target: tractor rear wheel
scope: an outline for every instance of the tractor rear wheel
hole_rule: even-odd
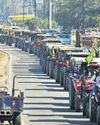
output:
[[[75,90],[72,80],[70,84],[69,95],[69,99],[70,105],[70,109],[74,110],[75,108]]]
[[[80,112],[81,108],[81,103],[80,96],[76,91],[75,93],[75,110],[76,112]]]
[[[95,122],[96,121],[97,109],[97,105],[94,99],[93,100],[91,96],[90,95],[89,104],[89,117],[91,122]]]
[[[98,106],[97,111],[97,125],[100,125],[100,106]]]
[[[83,99],[83,116],[87,118],[89,117],[89,101],[85,96]]]

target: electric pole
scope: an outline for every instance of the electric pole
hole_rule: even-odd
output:
[[[46,0],[43,0],[43,17],[45,20],[46,16]]]
[[[82,18],[81,23],[82,29],[84,29],[85,19],[85,9],[84,4],[85,6],[85,0],[83,0],[81,1],[82,7]]]
[[[33,10],[35,14],[35,17],[37,17],[37,4],[36,0],[32,0],[33,5],[33,9],[35,10]]]
[[[16,8],[15,4],[16,4],[14,0],[12,0],[12,15],[16,15]]]
[[[23,26],[24,24],[24,20],[25,8],[25,0],[23,0]]]
[[[52,29],[52,0],[49,0],[48,5],[49,10],[48,19],[48,28],[51,29]]]
[[[4,1],[5,5],[5,9],[4,7],[5,11],[5,19],[7,23],[7,16],[8,18],[7,9],[7,0]],[[4,10],[3,9],[3,11],[4,11]]]

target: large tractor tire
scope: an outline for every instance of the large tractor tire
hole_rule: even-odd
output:
[[[70,77],[68,77],[67,82],[68,89],[70,92],[70,86],[72,82]]]
[[[63,87],[63,73],[61,69],[60,72],[60,81],[59,81],[61,86]]]
[[[12,42],[10,41],[9,40],[8,46],[12,46]]]
[[[49,63],[49,74],[50,78],[53,78],[53,71],[52,73],[53,69],[53,64],[51,60]]]
[[[20,43],[19,47],[19,49],[20,47],[23,52],[25,50],[24,43]]]
[[[83,110],[82,110],[83,112],[83,116],[87,118],[89,118],[89,100],[88,99],[84,97],[83,100]]]
[[[21,41],[19,42],[18,43],[18,48],[21,49],[22,49],[22,45]]]
[[[49,58],[47,61],[46,69],[46,73],[49,77]]]
[[[49,63],[48,65],[49,61],[47,58],[47,60],[46,71],[47,76],[48,74],[48,67]]]
[[[83,106],[82,113],[83,111],[83,116],[86,117],[86,101],[87,101],[85,97],[83,99]]]
[[[29,54],[33,54],[33,48],[30,44],[29,49]]]
[[[57,73],[56,82],[59,83],[60,83],[60,66],[57,66]]]
[[[13,125],[22,125],[22,123],[21,114],[17,114],[19,115],[16,115],[13,121]]]
[[[89,118],[89,102],[87,100],[86,105],[86,118]]]
[[[24,51],[27,52],[29,51],[29,43],[25,43],[24,47]]]
[[[58,66],[56,64],[55,69],[55,79],[58,84],[57,74],[58,76]]]
[[[66,88],[66,75],[64,71],[63,78],[63,82],[64,90],[68,90]]]
[[[92,97],[90,95],[89,104],[89,117],[91,122],[95,122],[96,121],[97,109],[97,105],[94,99],[90,98]]]
[[[75,93],[75,110],[76,112],[80,112],[81,110],[81,101],[80,96],[76,91]]]
[[[16,41],[14,47],[17,47],[17,43]]]
[[[69,92],[69,99],[70,105],[70,109],[73,110],[75,109],[75,91],[74,86],[72,82],[71,80],[71,82]]]
[[[57,64],[55,64],[54,71],[54,78],[56,81],[57,83]]]
[[[44,63],[44,73],[46,73],[46,66],[47,60],[45,60]]]
[[[55,66],[53,61],[51,64],[51,78],[55,79],[54,78],[54,70]]]
[[[66,77],[65,80],[66,78],[65,83],[65,90],[69,91],[69,77],[67,75]]]
[[[8,45],[8,37],[6,40],[6,45]]]
[[[97,109],[97,125],[100,125],[100,106],[98,106]]]

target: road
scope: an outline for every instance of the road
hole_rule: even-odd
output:
[[[19,88],[24,91],[25,95],[24,106],[23,118],[24,124],[22,125],[96,125],[88,121],[90,120],[82,117],[82,113],[77,113],[73,111],[70,110],[69,105],[69,96],[68,92],[64,91],[62,87],[60,87],[60,85],[56,83],[54,79],[50,79],[47,75],[43,73],[41,67],[39,63],[39,58],[38,58],[34,55],[30,55],[26,52],[22,52],[22,51],[18,49],[13,47],[9,47],[4,45],[0,45],[0,49],[2,49],[6,51],[11,55],[12,59],[12,66],[11,64],[12,71],[12,75],[19,74],[20,76],[16,81],[16,88]]]

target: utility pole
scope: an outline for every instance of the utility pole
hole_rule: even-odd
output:
[[[36,0],[34,0],[35,10],[35,17],[37,17],[37,5]]]
[[[6,16],[5,17],[7,23],[8,14],[7,13],[7,7],[8,3],[7,5],[7,0],[5,0],[5,12]]]
[[[25,7],[25,0],[23,0],[23,26],[24,24],[24,19]]]
[[[37,4],[36,0],[32,0],[33,4],[33,8],[36,8],[32,11],[36,11],[33,13],[35,13],[35,17],[37,17]]]
[[[81,1],[82,7],[82,22],[81,23],[82,29],[84,29],[85,19],[85,9],[84,4],[85,6],[85,0],[83,0]]]
[[[49,0],[48,5],[49,10],[48,19],[48,25],[49,23],[48,28],[51,29],[52,29],[52,0]]]
[[[15,15],[16,13],[16,8],[15,4],[16,4],[14,0],[12,0],[12,15]]]
[[[45,20],[46,16],[46,0],[43,0],[43,17]]]

